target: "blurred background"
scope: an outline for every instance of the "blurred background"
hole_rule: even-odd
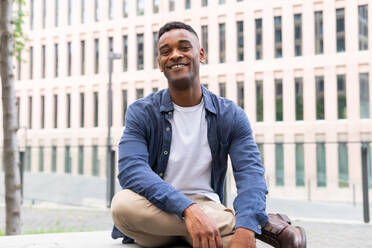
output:
[[[328,220],[361,223],[366,221],[366,205],[362,203],[368,193],[372,200],[371,140],[372,136],[371,78],[372,52],[372,3],[368,0],[198,0],[52,0],[27,0],[24,9],[28,14],[23,27],[27,37],[26,48],[20,55],[23,62],[15,62],[17,107],[19,128],[18,139],[23,179],[23,203],[31,213],[37,215],[33,206],[61,209],[83,208],[92,211],[102,210],[108,217],[106,208],[113,191],[121,190],[117,182],[117,146],[124,128],[126,110],[132,102],[167,87],[167,82],[157,66],[157,32],[162,25],[169,21],[183,21],[194,28],[207,55],[207,63],[201,66],[201,83],[215,94],[235,101],[248,115],[266,172],[268,188],[268,210],[285,212],[300,220],[320,221]],[[236,191],[230,167],[226,182],[227,205],[231,207]],[[79,224],[86,217],[80,212],[73,216],[73,210],[67,210]],[[102,217],[104,225],[96,228],[110,228],[111,218]],[[85,230],[89,224],[72,228]],[[112,93],[109,97],[109,80],[112,85]],[[115,178],[115,186],[112,190],[111,178]],[[4,188],[0,186],[0,194],[4,196]],[[29,230],[44,228],[37,226]]]

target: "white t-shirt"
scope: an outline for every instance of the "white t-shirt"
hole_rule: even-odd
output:
[[[173,118],[169,118],[172,128],[172,138],[168,164],[165,173],[164,180],[180,191],[185,194],[199,194],[204,195],[217,202],[220,202],[218,196],[213,190],[211,186],[211,175],[212,157],[207,137],[208,127],[205,115],[204,101],[202,99],[201,103],[195,106],[189,107],[181,107],[174,104],[174,109]]]

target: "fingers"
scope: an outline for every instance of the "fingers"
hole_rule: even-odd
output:
[[[219,233],[218,233],[215,238],[216,242],[216,247],[219,248],[223,248],[223,244],[222,239]]]
[[[201,237],[202,248],[210,248],[209,243],[209,238],[205,236],[203,237]]]
[[[194,237],[192,237],[193,243],[193,248],[201,248],[200,245],[200,240],[198,236]]]

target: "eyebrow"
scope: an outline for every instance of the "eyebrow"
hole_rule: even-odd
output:
[[[191,45],[191,42],[188,40],[179,40],[178,43],[187,43]],[[165,44],[161,46],[160,45],[159,50],[160,50],[164,48],[170,46],[167,44]]]

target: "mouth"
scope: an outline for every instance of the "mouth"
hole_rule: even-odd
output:
[[[183,68],[187,66],[189,64],[180,63],[176,63],[178,64],[174,64],[170,66],[168,66],[168,69],[173,70],[178,70]]]

